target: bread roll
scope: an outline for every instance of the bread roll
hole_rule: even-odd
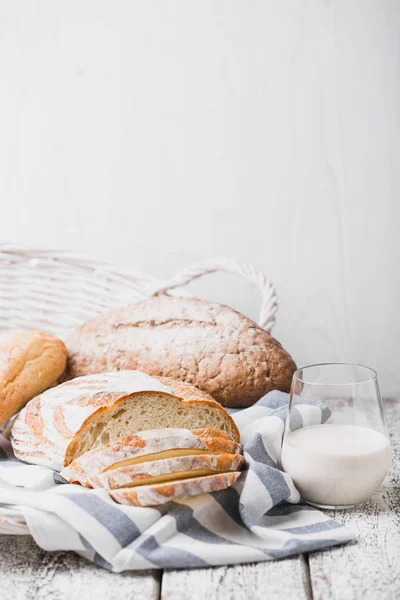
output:
[[[289,355],[275,339],[251,320],[229,307],[196,298],[170,296],[162,294],[122,308],[115,309],[89,321],[76,331],[67,341],[69,360],[68,372],[70,377],[115,370],[138,369],[154,376],[166,376],[189,383],[210,394],[223,405],[229,407],[249,407],[268,392],[274,389],[289,391],[296,365]]]
[[[110,492],[111,497],[118,503],[136,506],[151,506],[163,504],[172,500],[176,500],[180,498],[193,496],[205,493],[215,492],[232,486],[240,475],[240,472],[229,472],[212,475],[153,485],[147,485],[117,489]]]
[[[20,459],[30,463],[48,466],[58,470],[89,450],[118,440],[125,436],[141,431],[165,428],[181,428],[194,429],[202,427],[213,427],[225,431],[235,440],[239,441],[239,433],[232,419],[224,409],[208,395],[190,386],[165,379],[161,381],[137,371],[122,371],[82,377],[64,383],[43,393],[30,401],[17,418],[12,429],[12,443],[15,455]]]
[[[52,334],[40,331],[22,330],[3,334],[0,338],[0,427],[24,406],[29,400],[55,383],[65,370],[67,353],[63,342]]]
[[[191,431],[187,429],[171,429],[143,431],[135,435],[128,436],[112,444],[101,446],[83,454],[62,470],[61,474],[64,478],[72,483],[79,483],[87,487],[96,487],[101,486],[101,474],[106,476],[115,474],[117,470],[124,473],[130,473],[129,469],[133,467],[132,474],[147,472],[139,470],[143,467],[148,470],[148,465],[173,460],[199,457],[226,456],[238,456],[241,465],[241,445],[233,441],[229,434],[218,429],[207,428]],[[178,463],[166,463],[171,466]]]

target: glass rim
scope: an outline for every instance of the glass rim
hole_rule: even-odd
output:
[[[323,363],[317,363],[306,365],[297,369],[293,374],[293,378],[300,382],[308,385],[329,386],[354,385],[357,385],[374,381],[377,381],[378,375],[376,370],[368,366],[357,363],[335,362],[327,362]],[[351,381],[339,383],[319,382],[308,381],[302,377],[298,376],[301,371],[317,367],[330,367],[332,366],[356,367],[364,370],[370,374],[370,376],[360,381]]]

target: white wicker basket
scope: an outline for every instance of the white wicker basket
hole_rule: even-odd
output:
[[[75,253],[30,248],[0,243],[0,329],[35,328],[47,330],[62,337],[88,319],[113,307],[140,300],[153,293],[168,291],[185,285],[194,279],[211,272],[224,271],[238,274],[259,287],[262,297],[259,320],[259,325],[270,332],[275,322],[275,314],[278,307],[274,286],[265,276],[251,266],[230,259],[220,258],[199,263],[182,271],[168,281],[161,281],[147,275],[93,260]]]
[[[275,287],[265,276],[249,265],[229,259],[219,258],[196,264],[182,271],[168,281],[161,281],[146,275],[93,260],[75,253],[31,248],[0,243],[0,330],[20,328],[34,328],[46,330],[62,337],[88,319],[113,307],[140,300],[153,293],[166,292],[185,285],[192,280],[208,273],[222,271],[239,274],[258,287],[262,295],[259,324],[269,332],[273,328],[277,306]],[[25,534],[29,531],[17,507],[0,507],[0,533]]]

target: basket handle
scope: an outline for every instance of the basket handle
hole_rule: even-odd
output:
[[[217,258],[196,263],[182,270],[163,284],[162,286],[152,291],[152,295],[160,294],[185,285],[193,280],[210,273],[221,271],[237,274],[242,276],[253,285],[257,285],[261,292],[262,298],[258,321],[259,325],[269,333],[275,324],[276,320],[275,316],[278,306],[275,286],[266,276],[252,266],[245,263],[222,257]]]

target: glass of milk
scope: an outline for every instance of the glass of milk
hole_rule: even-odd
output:
[[[338,509],[349,508],[368,500],[383,482],[391,463],[391,450],[385,422],[377,375],[373,369],[359,365],[339,363],[306,366],[296,371],[292,381],[289,410],[282,445],[281,466],[292,478],[301,495],[308,503],[321,508]]]

